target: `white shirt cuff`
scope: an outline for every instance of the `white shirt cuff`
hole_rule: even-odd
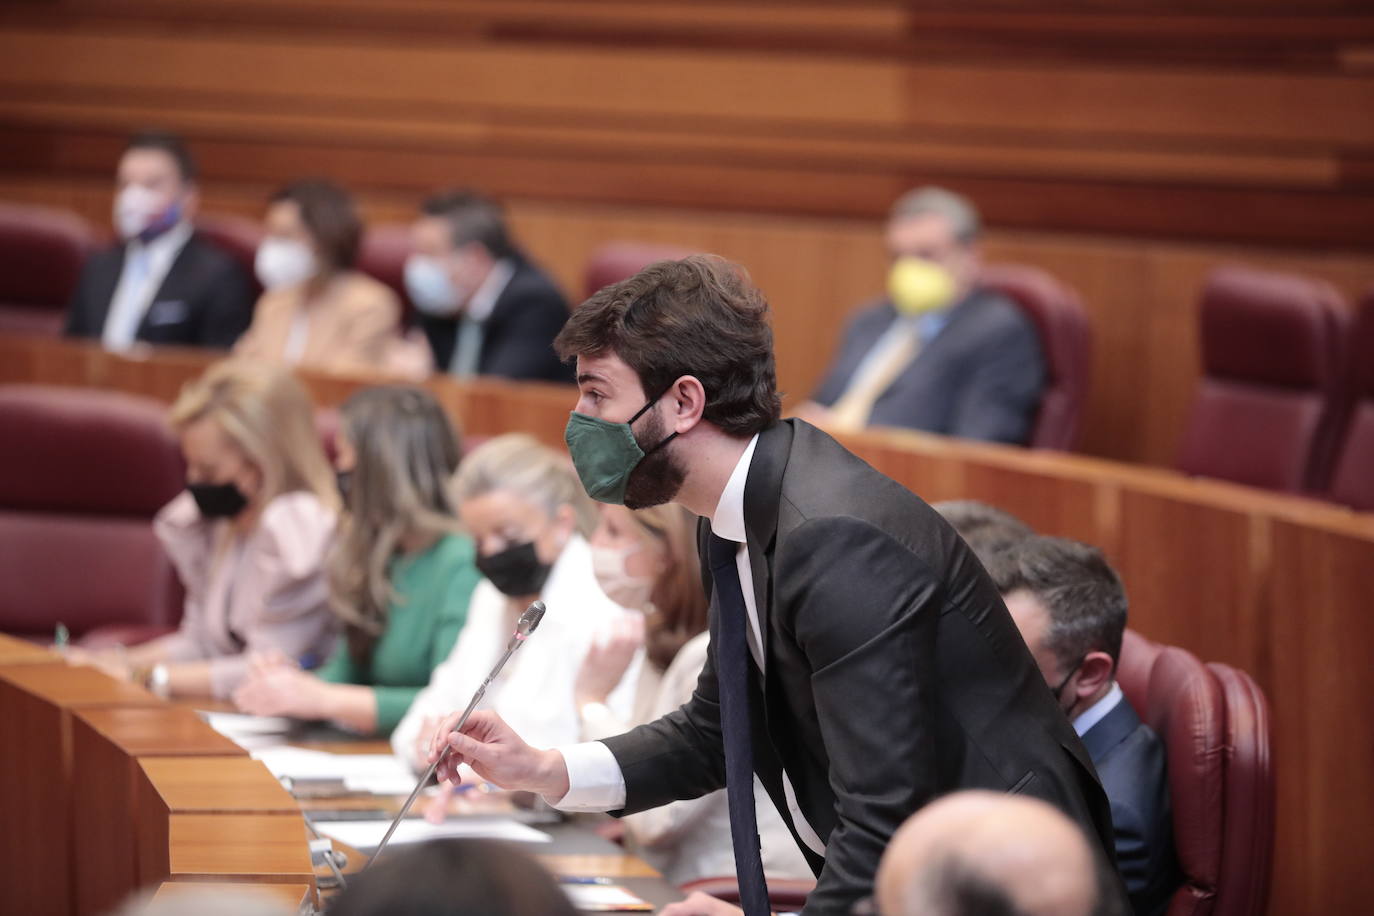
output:
[[[569,791],[560,799],[545,799],[549,804],[560,810],[574,812],[606,812],[624,807],[626,793],[624,779],[617,761],[607,746],[599,740],[555,748],[564,758],[569,780]]]

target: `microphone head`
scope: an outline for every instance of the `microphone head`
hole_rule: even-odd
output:
[[[536,600],[522,613],[517,625],[517,634],[522,637],[528,637],[538,626],[546,611],[546,604],[541,600]]]

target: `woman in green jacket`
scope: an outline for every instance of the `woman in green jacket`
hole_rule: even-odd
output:
[[[247,682],[233,695],[244,712],[329,721],[358,733],[385,736],[397,725],[417,693],[428,683],[432,669],[447,656],[466,620],[469,597],[481,577],[476,568],[474,545],[459,529],[446,489],[460,457],[457,436],[439,404],[426,391],[404,386],[383,386],[359,391],[342,406],[335,461],[346,511],[328,566],[331,602],[344,627],[333,655],[313,674],[301,669],[308,661],[274,656],[257,659]]]

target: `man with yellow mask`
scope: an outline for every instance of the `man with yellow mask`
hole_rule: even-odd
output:
[[[1038,335],[1029,317],[1003,295],[978,285],[980,220],[976,209],[965,198],[940,188],[926,187],[906,193],[893,207],[885,236],[892,260],[885,297],[862,308],[849,323],[837,354],[812,400],[799,407],[798,414],[832,430],[849,431],[872,425],[903,427],[980,440],[1022,443],[1028,438],[1046,379],[1045,361]]]

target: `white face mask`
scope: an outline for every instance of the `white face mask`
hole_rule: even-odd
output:
[[[638,547],[620,548],[603,547],[593,544],[591,548],[594,573],[605,594],[622,607],[644,611],[648,606],[654,583],[654,578],[635,576],[628,572],[628,558],[642,548]]]
[[[141,185],[131,184],[126,186],[117,193],[113,207],[113,222],[117,232],[121,239],[128,241],[141,235],[162,216],[171,216],[172,204],[157,192]]]
[[[460,289],[454,284],[444,259],[416,253],[408,256],[404,269],[404,280],[408,297],[421,313],[439,317],[450,317],[460,310],[467,297],[466,291]]]
[[[262,241],[257,250],[255,260],[255,273],[264,288],[271,290],[287,287],[303,283],[317,273],[314,255],[304,243],[294,240],[269,237]]]

